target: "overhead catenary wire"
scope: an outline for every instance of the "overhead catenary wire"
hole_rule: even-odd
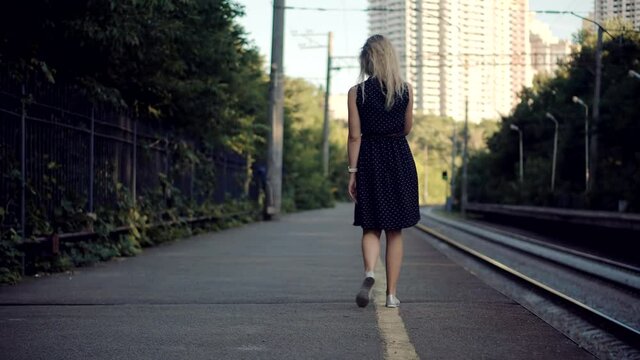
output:
[[[343,11],[352,12],[400,12],[409,10],[410,11],[422,12],[419,8],[407,8],[409,9],[401,8],[377,7],[357,8],[342,8],[320,7],[298,6],[292,6],[288,5],[283,7],[286,10],[314,11],[329,12],[339,12]],[[517,12],[522,12],[535,13],[543,11],[559,11],[557,10],[525,10],[513,8],[490,7],[491,9],[498,10]],[[578,11],[577,13],[589,14],[589,11]]]
[[[356,8],[341,8],[319,7],[297,6],[284,6],[283,9],[288,10],[310,11],[331,12],[335,11],[346,12],[402,12],[406,11],[423,12],[423,11],[417,8],[400,8],[378,7]],[[525,10],[513,8],[506,8],[492,7],[490,9],[524,13],[531,13],[553,15],[572,15],[587,21],[594,22],[595,24],[595,21],[578,14],[589,14],[589,12],[583,11],[546,10]],[[627,28],[615,29],[602,28],[606,32],[625,32],[640,33],[640,29]],[[448,22],[447,20],[437,15],[431,15],[431,16]],[[609,33],[612,38],[615,37]],[[451,25],[456,26],[454,24],[448,23]],[[602,26],[599,23],[598,26]]]

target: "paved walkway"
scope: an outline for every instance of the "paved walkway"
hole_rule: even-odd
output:
[[[424,359],[552,359],[590,359],[589,354],[519,305],[488,286],[430,246],[417,229],[405,229],[405,262],[397,296],[402,300],[400,311],[373,306],[361,309],[355,305],[354,299],[362,277],[359,237],[361,230],[351,225],[352,204],[340,204],[336,208],[286,215],[280,221],[256,223],[216,233],[207,234],[146,250],[141,255],[79,269],[71,276],[64,274],[27,280],[17,286],[0,288],[0,359],[360,359],[409,358],[413,353]]]

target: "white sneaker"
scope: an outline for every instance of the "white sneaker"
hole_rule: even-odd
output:
[[[385,306],[389,308],[395,308],[399,307],[400,303],[400,301],[393,295],[387,295],[386,301],[386,305]]]
[[[356,298],[356,302],[359,307],[366,307],[370,301],[371,297],[372,290],[375,280],[373,277],[366,277],[364,280],[360,290]]]

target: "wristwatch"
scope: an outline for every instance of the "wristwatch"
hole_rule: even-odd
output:
[[[351,173],[356,173],[358,169],[357,168],[353,168],[349,166],[348,167],[348,172]]]

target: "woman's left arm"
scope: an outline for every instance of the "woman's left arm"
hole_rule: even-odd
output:
[[[357,86],[353,86],[348,93],[348,142],[347,146],[349,167],[357,169],[361,140],[361,133],[360,120],[356,102],[357,90]],[[348,188],[348,192],[352,200],[355,202],[357,197],[356,180],[356,173],[351,171]]]
[[[408,135],[410,133],[413,123],[413,90],[410,84],[408,83],[407,82],[409,100],[407,106],[405,116],[405,122],[404,135]]]

